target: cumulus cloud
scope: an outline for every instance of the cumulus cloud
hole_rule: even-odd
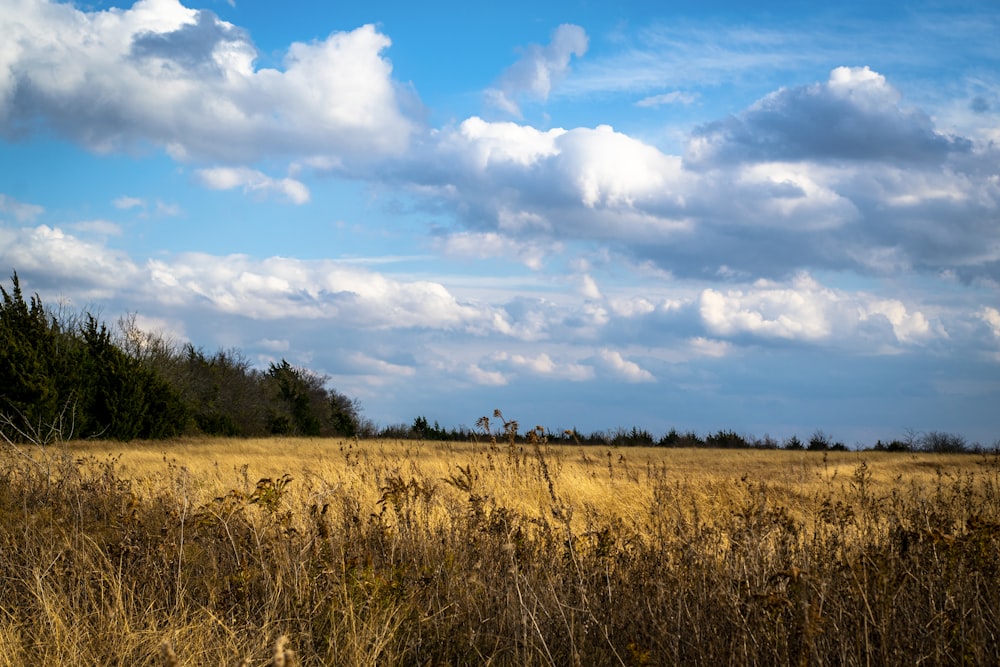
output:
[[[570,361],[553,359],[548,353],[528,354],[498,352],[490,356],[490,362],[495,366],[510,373],[519,373],[539,378],[580,382],[592,379],[594,375],[594,369],[590,366]]]
[[[969,149],[968,141],[947,137],[937,132],[930,117],[919,109],[907,109],[900,106],[901,95],[882,75],[866,67],[837,67],[825,83],[781,89],[761,99],[744,112],[699,128],[688,147],[686,161],[701,168],[721,163],[754,161],[827,160],[889,160],[895,162],[942,162],[949,152]]]
[[[500,258],[519,263],[535,270],[541,269],[547,255],[559,251],[561,244],[535,242],[528,240],[522,241],[497,232],[454,232],[438,240],[438,246],[442,253],[449,257],[470,260],[478,260]]]
[[[170,261],[150,260],[148,264],[149,288],[162,299],[194,305],[202,304],[214,310],[259,319],[312,319],[337,318],[355,327],[374,329],[429,327],[442,329],[471,327],[490,320],[491,314],[479,308],[461,303],[441,284],[428,281],[400,281],[351,265],[325,260],[299,260],[274,257],[260,260],[241,255],[219,256],[192,253],[179,256]]]
[[[471,364],[466,369],[466,374],[469,380],[476,384],[491,386],[502,386],[507,384],[508,380],[501,372],[485,370],[475,364]]]
[[[1000,339],[1000,310],[992,307],[983,307],[977,314],[979,318],[988,324],[994,336]]]
[[[619,351],[605,348],[599,351],[594,362],[599,365],[607,372],[618,378],[630,383],[636,383],[655,382],[656,380],[652,373],[642,368],[638,364],[623,357]]]
[[[819,339],[829,335],[831,327],[825,308],[837,299],[830,293],[817,293],[809,287],[802,289],[763,287],[753,291],[731,290],[724,292],[708,288],[701,294],[700,313],[707,328],[716,335],[730,336],[743,332],[761,336],[794,339]]]
[[[711,339],[699,336],[689,339],[688,344],[691,351],[698,356],[717,358],[725,357],[731,352],[733,345],[727,341]]]
[[[580,295],[586,299],[594,300],[598,300],[602,298],[602,295],[598,286],[593,277],[588,274],[582,274],[578,279],[578,291]]]
[[[476,235],[502,233],[508,243],[597,242],[639,263],[648,261],[675,276],[732,280],[756,276],[782,280],[801,270],[853,271],[886,276],[902,271],[955,271],[964,281],[988,276],[1000,280],[1000,228],[992,223],[1000,206],[1000,151],[991,144],[943,134],[924,111],[903,106],[900,93],[882,75],[866,67],[840,67],[822,83],[779,89],[738,114],[695,130],[685,155],[672,155],[609,126],[541,129],[510,122],[490,122],[477,117],[433,133],[422,154],[398,161],[386,172],[417,194],[449,207],[459,223]]]
[[[883,317],[889,321],[896,339],[901,343],[916,342],[933,335],[930,324],[924,314],[918,311],[909,312],[904,304],[896,299],[875,299],[859,307],[861,319],[866,320],[877,315]]]
[[[217,167],[196,170],[196,175],[203,185],[213,190],[227,190],[241,187],[244,193],[251,193],[263,196],[276,195],[294,204],[306,204],[310,199],[310,193],[307,187],[301,182],[292,178],[274,179],[259,171],[244,167]]]
[[[7,228],[0,225],[0,265],[14,267],[19,273],[32,277],[34,282],[40,286],[61,289],[67,284],[83,290],[84,295],[105,294],[135,283],[142,273],[138,265],[124,252],[110,249],[98,242],[86,241],[55,227],[40,225],[33,228]]]
[[[264,157],[328,155],[338,158],[367,159],[404,150],[415,127],[404,111],[408,97],[392,78],[392,66],[383,55],[391,41],[370,24],[348,32],[336,32],[317,42],[291,44],[279,69],[256,67],[257,50],[245,30],[221,20],[210,11],[189,9],[176,0],[139,0],[131,8],[83,11],[70,4],[43,0],[19,3],[17,10],[0,13],[0,31],[5,37],[0,54],[0,119],[7,137],[23,135],[45,126],[94,150],[108,152],[148,142],[165,148],[174,158],[245,163]]]
[[[520,117],[521,112],[518,100],[525,98],[545,102],[556,84],[568,73],[571,56],[582,57],[588,49],[588,38],[584,29],[577,25],[563,24],[554,31],[550,43],[546,46],[532,44],[525,48],[521,58],[507,69],[501,76],[497,86],[487,91],[487,100],[496,107],[509,114]]]
[[[896,299],[887,299],[863,292],[848,292],[824,286],[807,274],[803,273],[786,283],[761,280],[746,288],[721,291],[711,288],[703,290],[699,303],[699,313],[707,330],[717,337],[732,338],[747,335],[763,339],[782,339],[816,343],[833,342],[839,345],[850,344],[858,337],[874,341],[874,349],[888,350],[888,345],[903,344],[917,344],[948,335],[939,323],[932,322],[925,313]],[[887,331],[879,332],[878,322],[885,322]]]
[[[686,184],[680,157],[664,155],[661,151],[608,127],[540,130],[510,122],[492,123],[473,116],[455,128],[441,132],[431,152],[410,163],[396,165],[396,178],[421,186],[421,192],[453,203],[462,220],[471,226],[490,225],[509,234],[539,235],[649,241],[651,235],[661,238],[687,228],[687,221],[671,216],[682,206]]]

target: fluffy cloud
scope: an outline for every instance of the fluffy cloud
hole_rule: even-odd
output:
[[[148,265],[149,288],[163,299],[192,305],[203,304],[212,310],[259,319],[323,319],[336,318],[344,324],[365,329],[385,329],[427,327],[443,329],[472,327],[491,318],[490,312],[458,302],[441,284],[427,281],[398,281],[381,274],[332,261],[314,261],[273,258],[258,260],[239,255],[221,257],[201,254],[186,254],[171,261],[151,260]]]
[[[404,151],[414,127],[402,109],[407,100],[391,77],[391,64],[381,55],[391,41],[369,24],[349,32],[336,32],[319,42],[292,44],[285,56],[282,69],[257,69],[255,62],[257,52],[247,33],[204,10],[191,10],[175,0],[139,0],[130,8],[83,12],[72,5],[41,0],[17,0],[0,15],[0,31],[5,37],[0,52],[0,120],[7,136],[26,134],[43,124],[97,151],[111,151],[146,142],[165,147],[175,158],[246,162],[266,156],[327,154],[338,157],[367,158]]]
[[[521,241],[506,235],[494,232],[455,232],[439,240],[438,248],[447,256],[468,260],[502,258],[519,263],[536,270],[541,269],[545,258],[549,253],[556,252],[561,248],[559,244],[548,243],[544,244],[530,241]]]
[[[982,320],[988,324],[994,336],[1000,339],[1000,311],[992,307],[984,307],[979,311],[978,315]]]
[[[873,299],[872,301],[859,307],[859,313],[862,321],[867,320],[875,316],[880,316],[889,321],[896,339],[901,343],[916,342],[934,335],[930,323],[921,311],[909,312],[906,307],[901,301],[894,299]]]
[[[765,97],[740,114],[704,126],[695,135],[688,147],[687,163],[702,167],[728,162],[810,160],[888,160],[894,162],[941,162],[952,151],[969,149],[969,142],[948,138],[936,132],[929,116],[918,110],[901,108],[899,92],[887,83],[885,77],[865,67],[859,68],[839,67],[833,70],[827,82],[808,86],[781,89]]]
[[[503,386],[507,384],[508,380],[501,372],[485,370],[474,364],[466,367],[466,375],[474,384],[492,386]]]
[[[781,280],[802,270],[856,271],[867,274],[953,270],[966,280],[987,276],[1000,280],[1000,229],[993,222],[1000,205],[1000,152],[993,145],[940,133],[927,113],[902,106],[899,92],[870,68],[835,68],[826,82],[775,91],[738,115],[697,129],[684,156],[673,155],[608,127],[539,130],[529,126],[474,118],[432,134],[422,153],[395,163],[388,173],[419,195],[450,206],[458,221],[478,234],[501,233],[511,242],[598,242],[636,260],[651,262],[674,275],[691,278],[757,276]]]
[[[548,99],[553,87],[567,73],[571,56],[581,57],[586,53],[588,46],[588,38],[583,28],[570,24],[562,24],[553,33],[551,41],[548,46],[532,45],[526,48],[521,58],[504,72],[496,88],[489,89],[486,96],[492,104],[506,112],[518,117],[521,115],[518,99],[525,97],[544,102]]]
[[[936,337],[947,337],[941,324],[932,322],[923,312],[896,299],[885,299],[863,292],[847,292],[823,286],[807,274],[799,274],[790,282],[782,284],[761,280],[747,288],[722,291],[710,288],[703,290],[699,305],[699,312],[706,329],[716,336],[729,338],[747,335],[763,339],[783,339],[818,343],[827,342],[839,345],[869,345],[870,350],[888,351],[892,345],[920,343]],[[887,332],[879,332],[880,322],[887,324]]]
[[[812,340],[824,338],[830,334],[831,328],[827,310],[837,302],[836,295],[827,290],[817,290],[814,284],[807,283],[794,288],[772,287],[764,284],[752,291],[730,290],[723,292],[708,288],[701,294],[700,313],[707,328],[716,335],[731,336],[741,333],[750,333],[756,336]]]
[[[306,204],[310,199],[309,189],[301,182],[292,178],[274,179],[259,171],[243,167],[238,168],[228,167],[216,167],[197,170],[196,174],[199,179],[207,188],[218,190],[225,190],[240,188],[246,193],[252,193],[264,196],[275,194],[294,204]]]
[[[589,380],[594,377],[594,369],[588,365],[567,361],[557,361],[544,351],[535,355],[503,352],[498,352],[490,356],[490,361],[493,365],[512,373],[517,373],[539,378],[579,382]]]
[[[629,383],[638,383],[655,382],[656,380],[652,373],[642,368],[638,364],[623,357],[621,353],[612,349],[602,349],[595,358],[595,363],[601,366],[612,375]]]
[[[420,192],[452,203],[461,220],[471,226],[487,225],[511,234],[641,241],[665,238],[689,228],[686,220],[672,216],[682,208],[687,183],[679,157],[666,155],[655,148],[605,126],[567,130],[557,128],[545,131],[508,122],[491,123],[473,116],[454,129],[441,131],[429,153],[397,165],[394,174],[399,180],[420,186]]]
[[[33,228],[7,228],[0,225],[0,265],[12,267],[21,274],[33,276],[38,287],[54,288],[64,291],[70,284],[84,298],[109,294],[111,290],[117,289],[135,282],[141,277],[141,270],[124,252],[112,250],[97,242],[84,241],[58,228],[41,225]]]

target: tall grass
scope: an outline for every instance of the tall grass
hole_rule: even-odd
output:
[[[0,664],[199,665],[380,665],[999,664],[1000,651],[1000,461],[991,457],[577,448],[530,445],[287,440],[283,441],[183,441],[167,444],[78,443],[0,456]]]

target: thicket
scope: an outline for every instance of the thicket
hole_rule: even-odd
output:
[[[47,444],[62,439],[99,437],[118,440],[153,439],[193,433],[230,436],[292,435],[317,436],[354,436],[362,425],[357,402],[328,387],[323,376],[280,360],[261,372],[237,351],[220,351],[211,356],[192,345],[176,346],[159,336],[138,331],[133,319],[123,319],[115,332],[89,314],[80,316],[57,314],[46,308],[37,294],[25,299],[16,272],[9,291],[0,284],[0,439]]]

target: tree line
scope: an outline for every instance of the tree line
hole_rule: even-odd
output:
[[[209,354],[191,344],[177,346],[159,335],[142,332],[135,325],[135,317],[123,318],[113,330],[92,315],[61,314],[45,306],[37,294],[26,299],[15,271],[9,290],[0,284],[0,440],[43,443],[72,438],[153,439],[192,434],[249,437],[276,435],[313,436],[354,436],[363,426],[358,402],[328,387],[326,377],[283,360],[257,370],[237,349]]]
[[[637,427],[582,433],[575,428],[552,432],[539,427],[521,434],[518,423],[495,411],[493,424],[488,417],[479,418],[476,427],[443,427],[421,415],[411,422],[380,427],[362,417],[359,402],[329,387],[327,377],[282,360],[259,370],[236,348],[209,354],[192,344],[176,345],[162,336],[140,330],[133,316],[122,318],[112,330],[91,314],[77,315],[49,310],[37,294],[26,299],[15,271],[9,291],[0,284],[0,441],[45,443],[73,438],[154,439],[198,434],[237,437],[296,436],[328,437],[332,436],[447,441],[479,441],[495,438],[522,443],[542,439],[550,443],[622,447],[639,446],[837,451],[848,447],[819,429],[804,441],[793,435],[780,441],[766,435],[762,439],[723,429],[700,437],[696,432],[671,429],[660,437]],[[951,433],[934,431],[876,443],[866,449],[889,451],[980,452],[988,448]],[[991,449],[1000,449],[1000,440]]]
[[[740,434],[732,430],[721,430],[702,436],[693,431],[678,431],[675,427],[658,437],[646,429],[635,427],[593,431],[585,434],[574,428],[555,432],[540,426],[522,433],[517,420],[506,420],[498,409],[491,422],[490,417],[480,417],[475,428],[462,427],[442,428],[436,420],[431,424],[425,416],[418,416],[410,425],[400,424],[380,428],[376,433],[379,437],[395,439],[412,439],[442,441],[502,441],[521,444],[543,441],[550,444],[563,444],[589,446],[736,449],[777,449],[811,451],[847,451],[850,447],[819,429],[804,440],[795,435],[779,440],[769,435],[761,437]],[[964,436],[940,431],[918,432],[908,431],[902,437],[886,441],[879,440],[872,445],[856,445],[852,448],[873,451],[944,453],[980,453],[1000,451],[1000,439],[989,447],[976,443],[968,443]]]

